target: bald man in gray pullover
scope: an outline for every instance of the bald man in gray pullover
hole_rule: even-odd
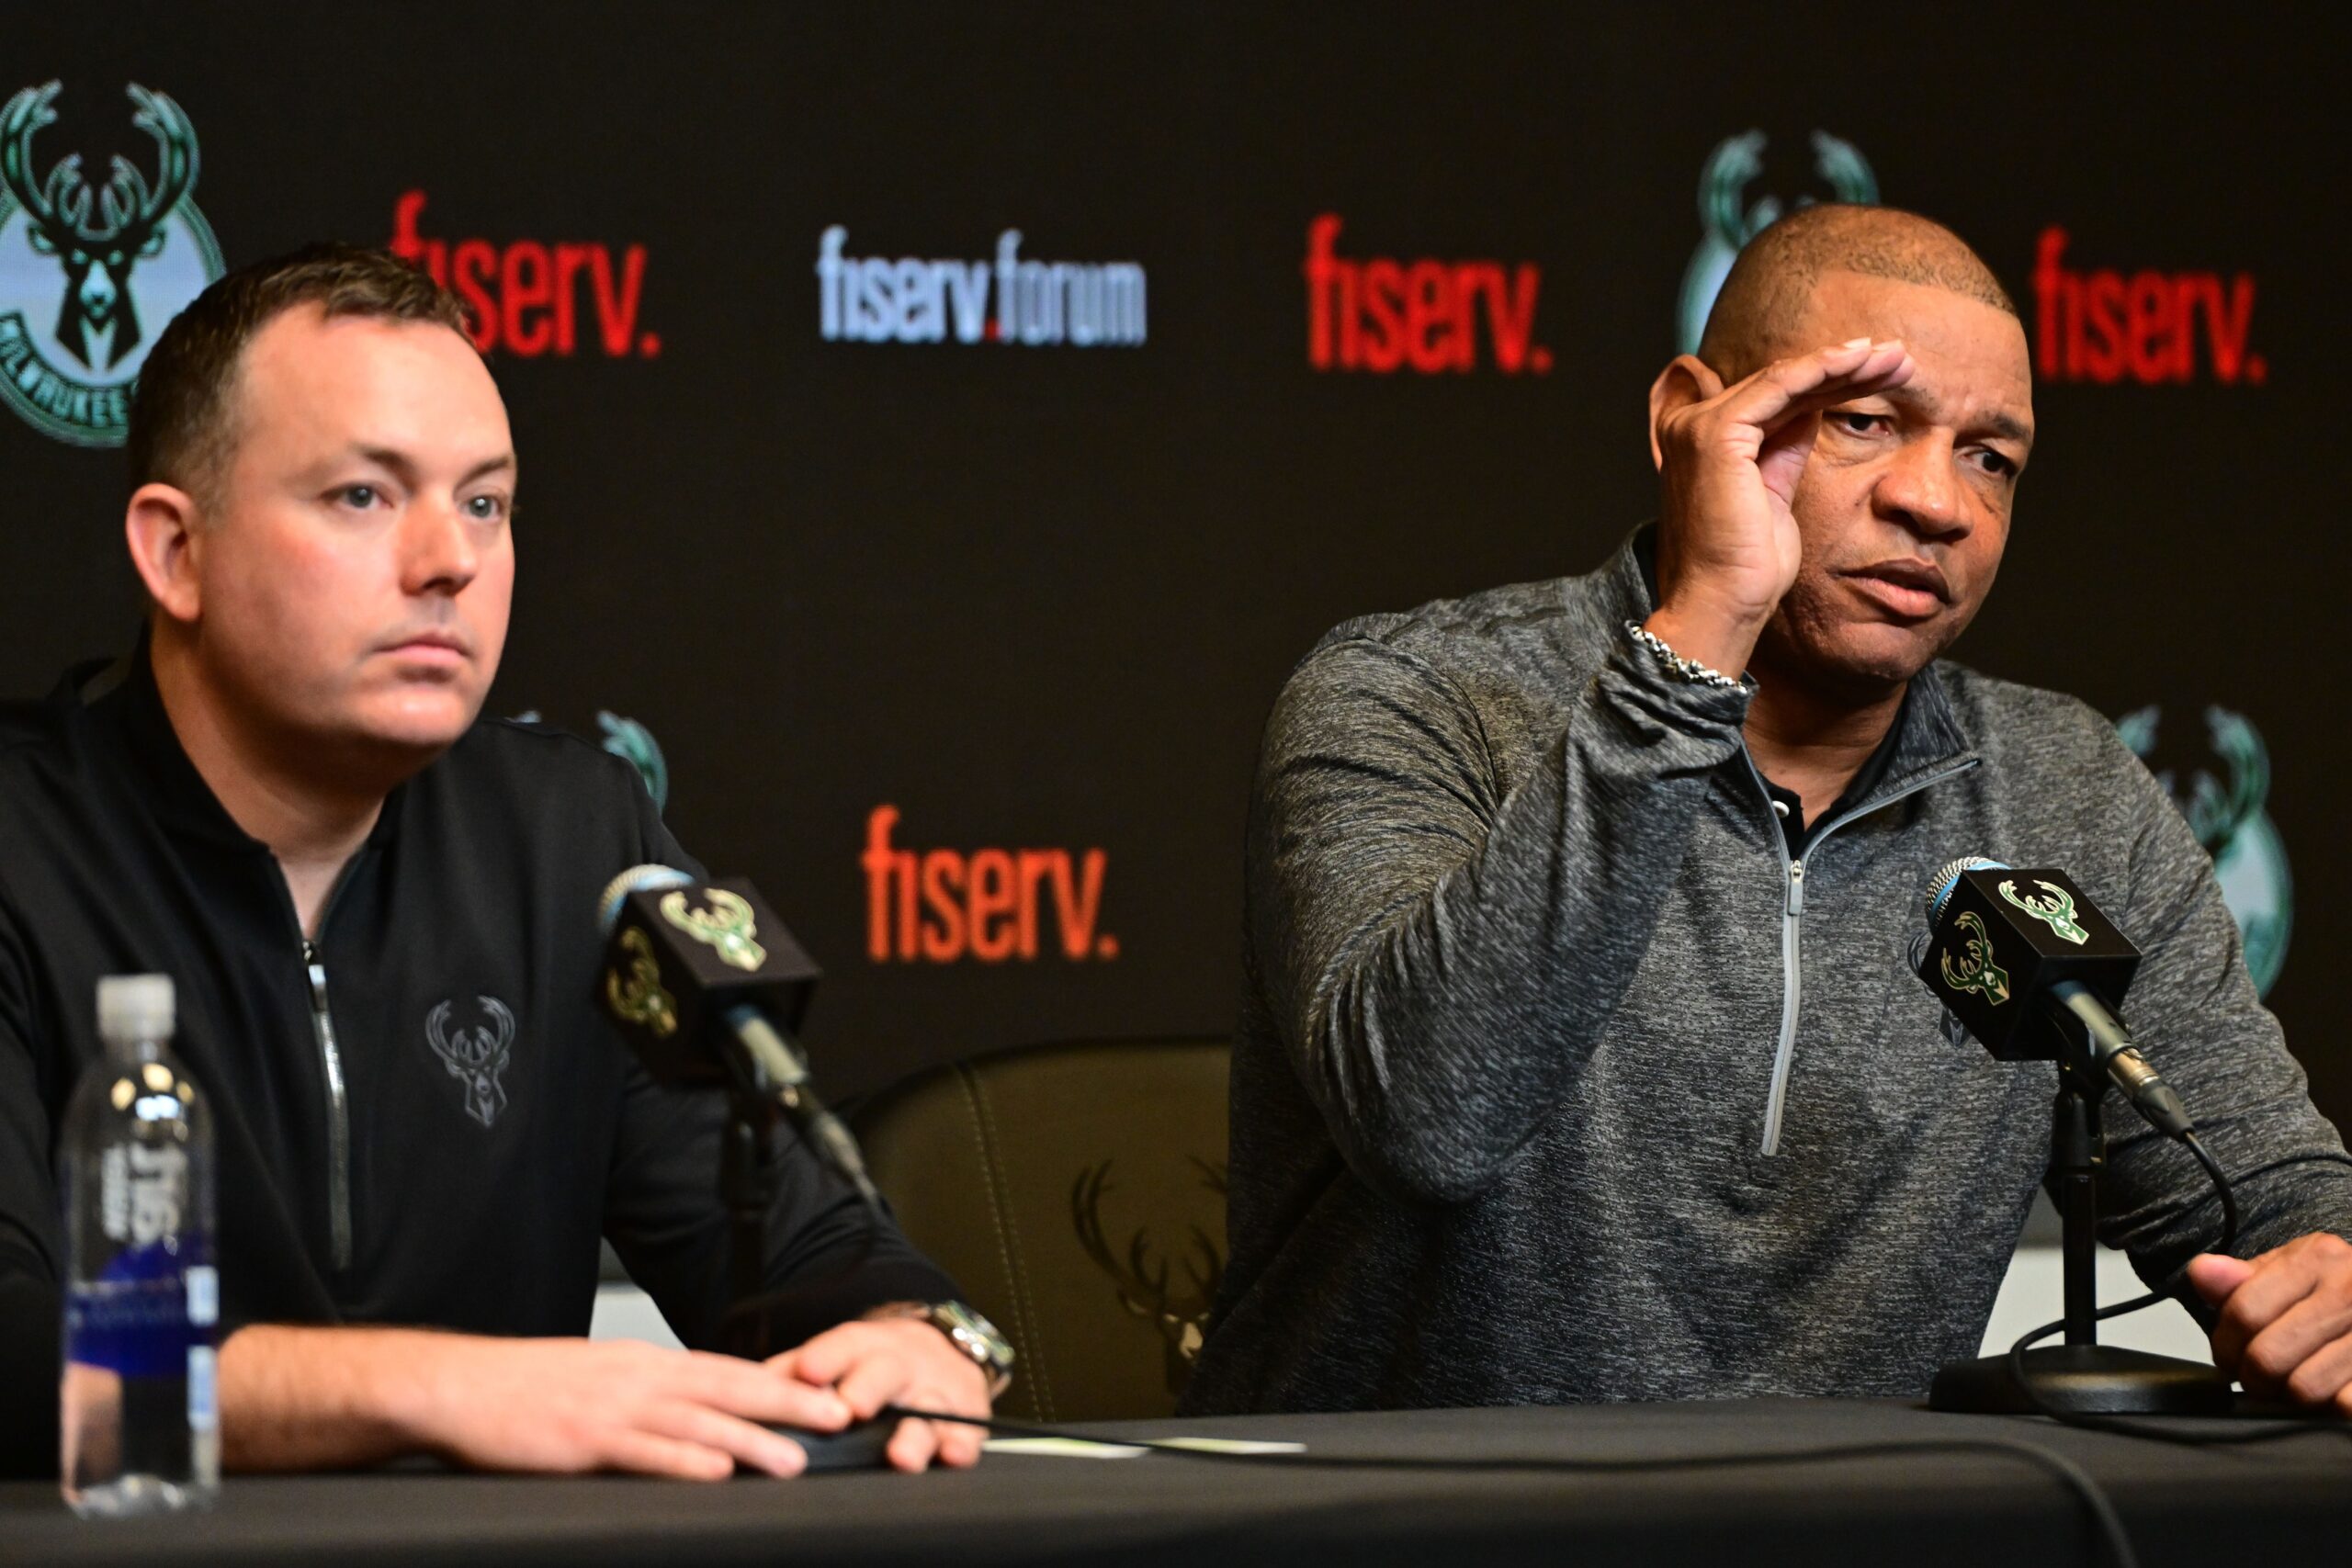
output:
[[[2153,778],[2087,705],[1939,661],[1991,588],[2034,431],[2027,347],[2015,309],[1979,258],[1945,229],[1889,209],[1807,208],[1752,241],[1727,279],[1698,355],[1676,358],[1650,392],[1661,514],[1595,572],[1341,625],[1293,673],[1268,725],[1249,830],[1245,1000],[1233,1066],[1230,1263],[1186,1404],[1202,1413],[1804,1393],[1917,1395],[1941,1364],[1973,1355],[2047,1158],[2051,1065],[1998,1062],[1951,1032],[1909,961],[1930,873],[1962,854],[2064,868],[2146,953],[2130,1001],[2136,1038],[2188,1103],[2246,1215],[2235,1257],[2211,1256],[2220,1208],[2192,1157],[2111,1104],[2102,1232],[2150,1280],[2207,1311],[2218,1362],[2255,1390],[2352,1409],[2352,1164],[2253,988],[2208,858]]]

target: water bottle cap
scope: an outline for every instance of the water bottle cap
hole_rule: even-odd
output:
[[[168,1039],[175,1023],[175,1001],[173,979],[165,974],[103,976],[97,984],[98,1030],[103,1038],[128,1041]]]

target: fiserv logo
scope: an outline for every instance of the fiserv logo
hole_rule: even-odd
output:
[[[2054,224],[2041,234],[2031,282],[2036,298],[2035,372],[2044,379],[2114,384],[2129,378],[2143,384],[2186,383],[2208,376],[2223,384],[2263,384],[2267,363],[2247,346],[2256,290],[2254,276],[2242,272],[2226,280],[2218,271],[2197,269],[2168,273],[2143,269],[2129,276],[2109,267],[2076,272],[2064,264],[2070,235]]]
[[[0,392],[32,426],[62,441],[95,446],[121,445],[137,373],[162,326],[225,270],[215,238],[192,199],[198,163],[196,137],[187,116],[170,97],[130,84],[131,124],[153,139],[158,151],[153,180],[128,156],[113,155],[103,184],[95,186],[77,151],[42,166],[33,149],[36,134],[54,122],[62,82],[18,91],[0,112]]]
[[[1328,212],[1311,220],[1304,270],[1308,298],[1308,359],[1312,367],[1388,374],[1404,367],[1421,374],[1472,371],[1484,357],[1505,373],[1550,371],[1552,351],[1532,341],[1542,276],[1532,262],[1508,268],[1500,262],[1342,258],[1334,249],[1343,220]]]
[[[585,346],[610,357],[656,357],[662,347],[658,334],[639,329],[648,256],[644,244],[628,244],[616,259],[612,246],[601,242],[542,243],[525,239],[501,245],[475,237],[450,242],[422,235],[419,223],[428,200],[424,190],[409,190],[397,198],[389,249],[456,293],[469,306],[469,334],[481,353],[500,351],[517,357],[571,356]]]
[[[998,238],[993,258],[969,260],[846,255],[847,229],[835,224],[821,231],[816,271],[820,283],[820,332],[825,341],[920,344],[987,342],[1028,346],[1141,346],[1148,335],[1146,269],[1132,260],[1101,263],[1046,262],[1022,257],[1023,231],[1007,229]]]
[[[1108,853],[1098,847],[1076,854],[1066,849],[981,849],[968,853],[948,849],[915,851],[892,842],[901,815],[894,805],[873,808],[861,863],[867,884],[869,959],[875,962],[1033,961],[1054,949],[1070,962],[1114,960],[1120,952],[1116,937],[1099,929]]]

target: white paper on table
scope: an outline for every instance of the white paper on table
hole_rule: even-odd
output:
[[[1077,1438],[1010,1437],[986,1438],[983,1447],[986,1453],[1102,1460],[1135,1459],[1151,1450],[1134,1445]]]
[[[1155,1450],[1149,1447],[1110,1440],[1057,1437],[1011,1437],[988,1438],[983,1447],[988,1453],[1104,1460],[1137,1458]],[[1306,1445],[1297,1442],[1230,1439],[1206,1437],[1182,1437],[1153,1440],[1160,1448],[1204,1453],[1234,1455],[1290,1454],[1306,1452]]]

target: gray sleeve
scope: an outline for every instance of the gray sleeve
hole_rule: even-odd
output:
[[[1247,861],[1250,938],[1260,983],[1302,1083],[1351,1168],[1381,1190],[1409,1199],[1463,1201],[1484,1190],[1560,1099],[1614,1011],[1651,940],[1659,901],[1638,893],[1671,882],[1711,773],[1737,749],[1747,694],[1675,680],[1622,638],[1568,706],[1566,725],[1544,743],[1540,766],[1503,790],[1480,713],[1460,683],[1420,656],[1367,637],[1327,641],[1291,677],[1269,723],[1253,797]]]
[[[2145,768],[2119,743],[2114,747],[2121,786],[2140,795],[2142,824],[2132,854],[2126,929],[2144,953],[2124,1012],[2143,1053],[2181,1096],[2209,1151],[2231,1179],[2242,1215],[2238,1256],[2250,1258],[2308,1232],[2333,1232],[2352,1238],[2352,1168],[2338,1132],[2311,1101],[2304,1073],[2288,1050],[2277,1018],[2261,1005],[2243,958],[2241,940],[2205,850]],[[2101,1189],[2102,1240],[2127,1252],[2151,1288],[2175,1289],[2188,1259],[2215,1245],[2222,1221],[2219,1201],[2190,1153],[2152,1130],[2112,1094],[2105,1108],[2111,1145]]]

